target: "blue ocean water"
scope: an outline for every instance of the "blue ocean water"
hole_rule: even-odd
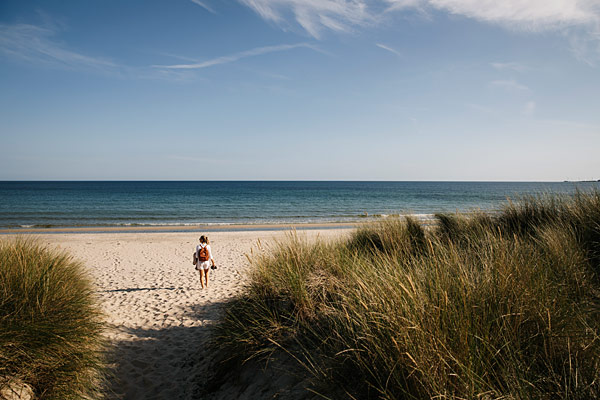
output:
[[[437,212],[471,211],[477,209],[489,211],[499,210],[508,198],[516,199],[522,196],[546,193],[566,194],[600,188],[599,182],[561,183],[491,182],[427,182],[267,181],[155,181],[23,182],[0,182],[0,227],[37,227],[171,225],[221,224],[304,223],[345,222],[361,220],[367,215],[374,218],[394,214],[415,214],[425,218]]]

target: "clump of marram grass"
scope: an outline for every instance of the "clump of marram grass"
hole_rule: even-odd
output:
[[[74,260],[65,252],[48,249],[35,240],[20,238],[12,240],[0,240],[0,377],[2,382],[19,381],[32,386],[36,399],[73,399],[98,397],[102,380],[104,343],[101,337],[102,323],[101,316],[95,300],[91,284],[80,263]]]
[[[530,198],[509,205],[498,215],[438,215],[439,226],[424,231],[415,221],[392,220],[361,228],[348,239],[339,243],[307,242],[295,235],[272,251],[254,256],[251,283],[244,297],[231,304],[220,327],[218,340],[224,351],[245,358],[261,357],[281,349],[305,367],[318,389],[331,397],[377,398],[514,399],[547,398],[581,399],[600,398],[600,294],[598,281],[600,240],[600,193],[594,192],[567,197]]]

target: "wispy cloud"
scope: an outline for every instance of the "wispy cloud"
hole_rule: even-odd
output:
[[[530,30],[543,30],[561,28],[574,25],[597,24],[600,19],[600,2],[596,0],[429,0],[238,0],[255,11],[264,19],[282,24],[291,16],[312,36],[317,37],[324,28],[336,30],[346,30],[355,25],[362,25],[379,20],[380,16],[395,11],[418,10],[438,10],[487,22],[497,23]]]
[[[482,21],[507,25],[512,27],[538,31],[551,29],[562,28],[568,26],[592,23],[597,23],[599,18],[598,0],[504,0],[500,1],[494,0],[421,0],[432,8],[446,11],[452,14],[461,15]],[[386,0],[393,4],[399,0]]]
[[[419,9],[423,10],[423,6],[425,5],[426,1],[420,0],[388,0],[384,3],[387,3],[387,7],[386,12],[397,11],[402,10],[419,8]]]
[[[114,62],[105,58],[91,56],[75,51],[57,38],[59,29],[65,29],[55,25],[41,26],[26,24],[18,24],[12,25],[0,24],[0,53],[7,57],[36,66],[58,68],[106,74],[125,78],[144,79],[153,79],[175,81],[187,81],[198,78],[191,71],[198,69],[234,62],[244,58],[301,48],[307,48],[321,52],[319,48],[308,43],[301,43],[259,47],[229,55],[201,61],[187,57],[168,55],[189,62],[184,64],[166,65],[156,65],[148,67],[132,67]]]
[[[596,66],[600,58],[600,22],[597,28],[593,35],[591,35],[587,32],[583,32],[576,30],[570,30],[566,35],[570,45],[570,49],[576,59],[591,66]]]
[[[196,0],[189,0],[192,2],[196,4],[210,12],[214,14],[216,14],[216,11],[204,1]]]
[[[65,68],[93,70],[116,73],[120,67],[115,63],[104,58],[87,55],[70,49],[55,39],[56,31],[50,28],[26,24],[18,24],[12,25],[0,24],[0,52],[10,57],[34,64],[46,64]]]
[[[402,56],[402,53],[389,46],[380,43],[376,43],[375,45],[380,48],[392,53],[398,56]]]
[[[558,31],[565,33],[572,45],[576,56],[585,61],[588,48],[592,47],[595,53],[600,54],[600,0],[237,0],[253,10],[264,19],[280,26],[286,30],[296,24],[312,37],[319,39],[326,31],[343,32],[350,32],[359,27],[377,24],[383,20],[392,18],[399,13],[410,11],[427,16],[431,11],[444,12],[469,18],[485,23],[497,24],[508,28],[531,32]],[[576,35],[571,32],[578,31]]]
[[[58,38],[60,31],[66,29],[64,24],[56,24],[50,20],[43,26],[27,24],[16,24],[12,25],[0,24],[0,54],[10,59],[37,67],[63,69],[112,76],[122,78],[179,81],[188,81],[196,78],[188,72],[172,70],[159,70],[148,67],[132,67],[101,57],[84,54],[73,49]]]
[[[225,56],[215,58],[201,62],[186,64],[164,65],[155,65],[154,68],[165,69],[201,69],[217,65],[234,62],[244,58],[252,57],[275,52],[279,52],[299,48],[307,48],[314,49],[316,48],[308,43],[299,43],[295,44],[290,44],[270,46],[260,47]]]
[[[288,18],[291,14],[296,23],[300,25],[307,33],[316,38],[320,38],[323,30],[331,30],[341,32],[348,32],[355,26],[365,25],[374,19],[374,15],[368,11],[368,4],[363,0],[238,0],[243,4],[252,9],[264,19],[288,28],[291,24]]]
[[[512,80],[496,80],[489,82],[490,86],[500,88],[511,91],[530,91],[530,88],[517,82],[516,81],[511,79]]]

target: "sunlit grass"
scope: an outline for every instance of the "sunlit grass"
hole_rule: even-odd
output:
[[[72,259],[67,253],[45,248],[34,240],[21,238],[14,240],[0,240],[0,378],[17,379],[31,386],[38,399],[73,399],[98,397],[101,384],[103,365],[103,342],[101,338],[102,320],[94,298],[90,283],[80,263]]]
[[[244,297],[233,303],[221,325],[219,340],[224,351],[243,358],[265,357],[272,352],[284,351],[306,367],[318,390],[343,387],[343,397],[370,398],[461,398],[518,399],[541,398],[588,399],[600,396],[600,304],[598,275],[600,254],[600,192],[565,197],[550,196],[531,198],[509,204],[498,215],[438,215],[438,226],[425,230],[415,220],[389,220],[358,229],[351,238],[338,243],[310,242],[295,234],[275,249],[254,255],[251,282]]]

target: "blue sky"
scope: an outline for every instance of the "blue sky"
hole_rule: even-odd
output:
[[[5,0],[0,3],[0,180],[190,179],[365,180],[563,180],[600,179],[600,0],[305,0],[17,1]]]

